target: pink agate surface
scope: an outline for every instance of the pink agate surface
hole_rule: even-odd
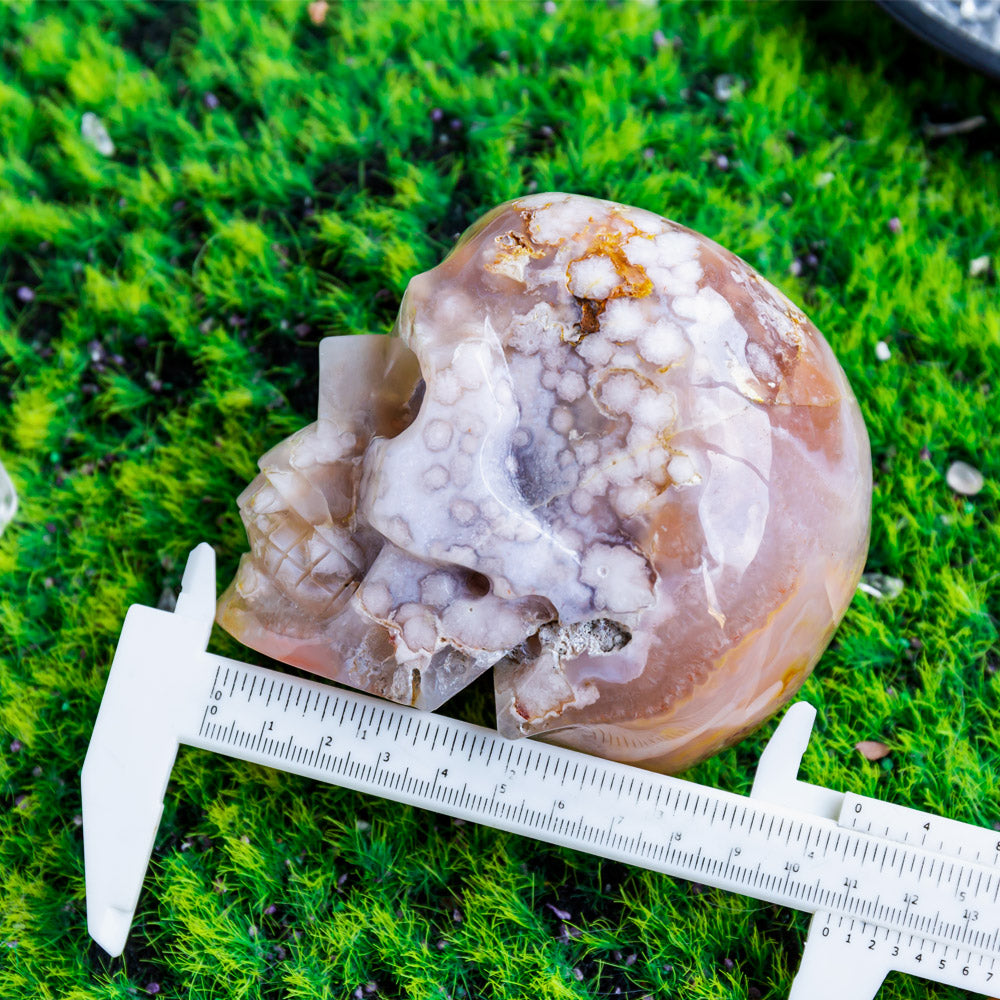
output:
[[[789,700],[811,671],[855,592],[867,551],[871,493],[870,445],[856,400],[828,344],[802,312],[744,262],[708,239],[646,211],[575,195],[543,193],[502,205],[475,224],[440,266],[410,281],[392,337],[344,336],[321,343],[319,419],[267,453],[239,502],[251,547],[219,605],[219,622],[244,643],[270,656],[398,702],[433,709],[492,666],[500,731],[506,736],[539,735],[568,746],[661,770],[678,771],[742,737]]]

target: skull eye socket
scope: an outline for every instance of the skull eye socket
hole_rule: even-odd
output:
[[[337,389],[337,411],[347,420],[357,420],[359,413],[370,413],[369,429],[373,436],[390,439],[398,436],[414,422],[424,399],[425,383],[417,356],[412,350],[396,338],[372,335],[369,350],[373,357],[356,362],[352,358],[338,359],[338,375],[330,379],[330,386]],[[348,405],[352,385],[358,395],[353,407]],[[346,378],[344,372],[352,373]]]

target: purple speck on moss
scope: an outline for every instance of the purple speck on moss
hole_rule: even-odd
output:
[[[158,995],[161,991],[161,984],[152,980],[145,987],[147,994],[152,995]]]
[[[893,217],[889,219],[888,224],[889,231],[894,234],[899,233],[902,228],[901,220],[897,217]]]
[[[17,289],[17,296],[20,301],[27,303],[33,301],[35,297],[35,292],[30,288],[26,286],[22,286]]]
[[[19,753],[23,749],[23,745],[20,740],[15,738],[10,744],[10,751],[13,753]]]
[[[207,92],[204,96],[203,100],[205,107],[210,110],[214,110],[219,107],[219,98],[212,92]]]
[[[430,114],[431,120],[435,122],[440,122],[444,116],[444,111],[440,108],[433,108]]]
[[[265,908],[264,913],[266,915],[272,915],[277,912],[277,908],[274,904],[270,904],[269,906]]]

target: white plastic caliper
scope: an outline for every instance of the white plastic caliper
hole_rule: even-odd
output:
[[[203,543],[190,554],[174,613],[133,605],[126,617],[81,777],[88,925],[91,936],[113,956],[124,948],[155,839],[171,768],[182,743],[813,913],[791,1000],[873,1000],[887,972],[898,970],[975,992],[996,992],[1000,977],[1000,834],[938,816],[800,782],[796,777],[816,713],[806,702],[790,707],[762,755],[751,796],[745,797],[536,742],[505,740],[490,730],[212,654],[206,648],[215,612],[215,563],[213,549]]]

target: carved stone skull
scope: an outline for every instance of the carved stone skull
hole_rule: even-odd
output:
[[[789,699],[815,664],[854,592],[867,549],[871,480],[867,435],[854,397],[827,344],[803,314],[745,263],[709,240],[649,212],[579,196],[546,193],[502,205],[472,226],[442,265],[410,281],[393,335],[330,338],[321,344],[319,419],[261,458],[261,473],[238,499],[252,548],[219,605],[219,621],[242,641],[276,658],[399,702],[433,710],[489,667],[495,670],[498,727],[504,735],[540,734],[574,747],[660,769],[678,770],[740,737]]]

